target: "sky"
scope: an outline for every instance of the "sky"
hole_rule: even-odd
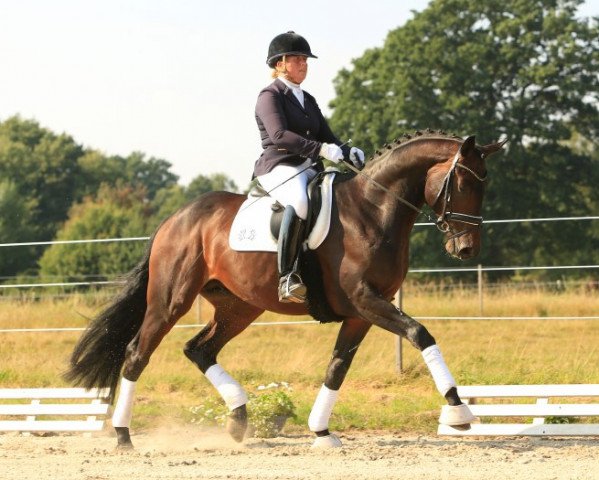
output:
[[[268,46],[274,36],[292,29],[306,38],[318,59],[310,60],[308,77],[301,87],[315,96],[325,115],[331,114],[327,104],[334,98],[333,80],[341,68],[351,68],[351,60],[361,56],[367,49],[382,46],[389,31],[399,27],[428,5],[428,0],[305,0],[292,2],[281,0],[167,0],[0,0],[0,122],[17,114],[57,133],[68,133],[78,143],[106,154],[126,156],[135,151],[168,161],[181,184],[187,184],[199,174],[225,173],[244,189],[251,179],[253,165],[261,150],[254,114],[255,103],[259,91],[272,81],[266,62]],[[599,16],[599,0],[587,0],[579,12],[581,16]]]

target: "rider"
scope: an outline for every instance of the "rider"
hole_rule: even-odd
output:
[[[302,241],[308,205],[307,184],[323,167],[319,156],[336,163],[347,158],[357,169],[364,166],[364,154],[362,150],[345,146],[332,132],[315,99],[300,86],[307,76],[307,57],[315,58],[307,41],[293,30],[276,36],[270,43],[266,62],[272,70],[274,81],[260,92],[256,105],[255,114],[264,150],[255,164],[254,175],[271,196],[285,207],[278,241],[279,301],[301,303],[305,301],[306,288],[297,272],[297,259]]]

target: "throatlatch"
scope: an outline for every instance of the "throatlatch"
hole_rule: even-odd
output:
[[[297,271],[298,265],[297,261],[305,229],[305,221],[297,216],[294,208],[288,205],[285,209],[281,225],[278,242],[278,267],[280,278],[278,295],[281,302],[289,302],[302,303],[305,301],[307,292],[306,287]]]

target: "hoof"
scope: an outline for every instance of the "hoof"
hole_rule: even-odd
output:
[[[135,449],[131,441],[128,443],[118,443],[116,447],[116,450],[121,451],[127,451]]]
[[[133,445],[131,441],[129,429],[128,427],[115,427],[117,438],[117,450],[133,450]]]
[[[470,423],[466,423],[468,424],[454,425],[453,424],[452,428],[459,431],[467,431],[471,429],[471,425]]]
[[[443,405],[439,421],[440,424],[451,426],[463,430],[468,430],[470,427],[470,423],[474,422],[476,418],[465,403],[457,406]]]
[[[242,442],[246,432],[248,426],[246,405],[241,405],[243,406],[238,407],[231,411],[228,418],[225,426],[226,430],[236,442]]]
[[[333,434],[330,434],[322,437],[317,437],[312,445],[312,448],[337,448],[342,447],[342,443],[337,436]]]

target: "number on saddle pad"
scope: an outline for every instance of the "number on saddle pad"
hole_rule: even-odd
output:
[[[263,195],[265,189],[261,188],[251,192],[240,208],[233,222],[229,236],[229,242],[231,249],[239,251],[262,251],[277,252],[277,240],[272,232],[272,217],[278,215],[277,209],[280,204],[271,197]],[[316,210],[318,214],[306,241],[308,248],[314,250],[323,242],[329,232],[331,211],[333,199],[333,185],[336,171],[325,171],[322,180],[319,193],[321,198],[320,207]]]

